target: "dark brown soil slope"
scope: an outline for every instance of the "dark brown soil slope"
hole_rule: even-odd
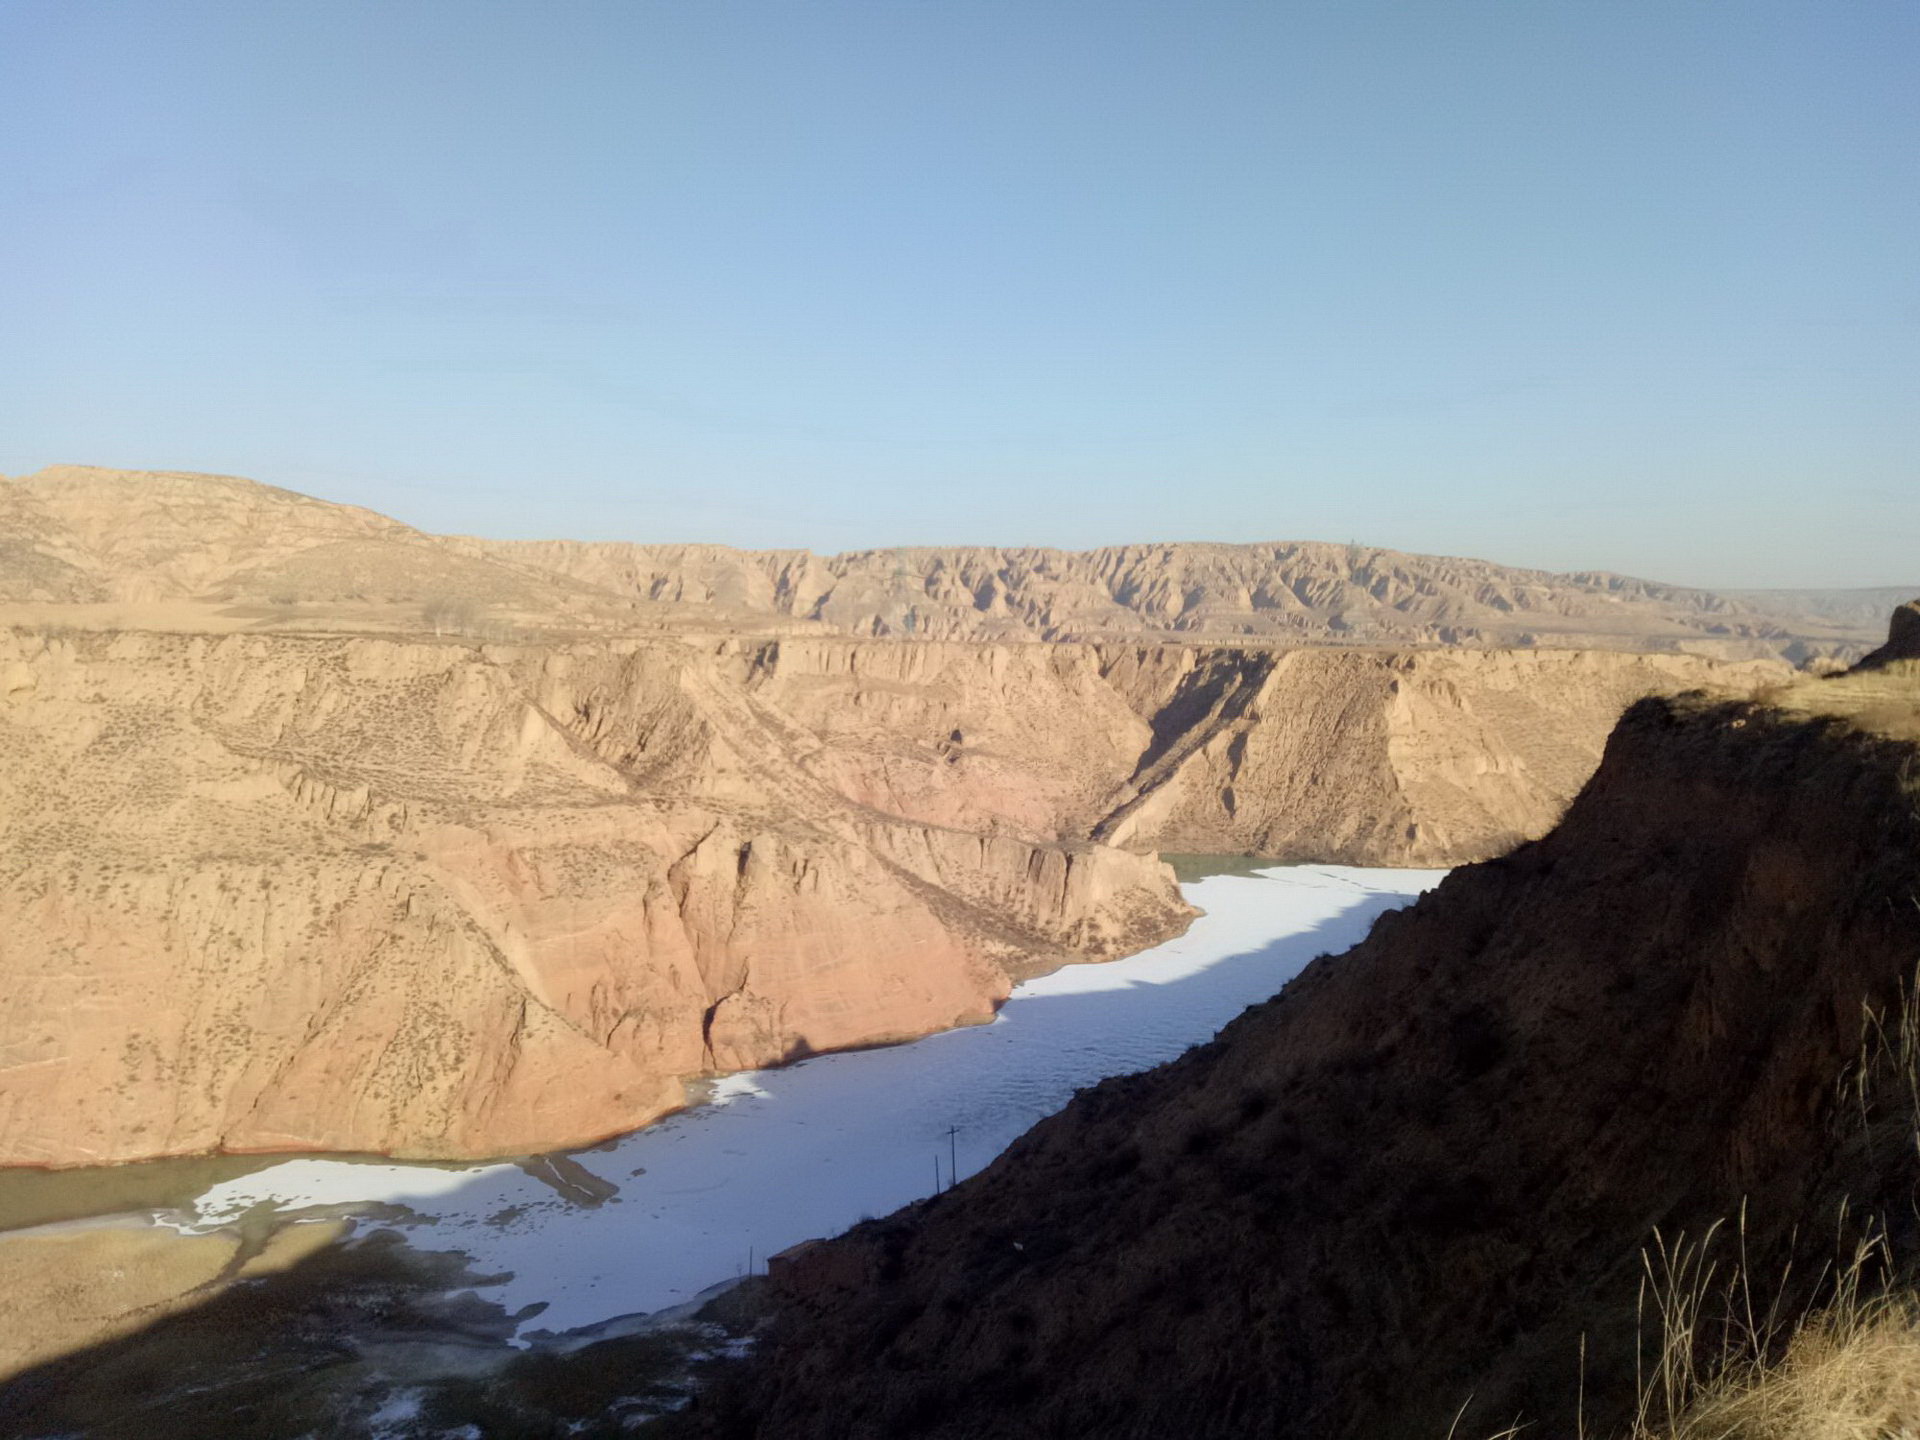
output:
[[[1524,1414],[1542,1435],[1573,1434],[1583,1332],[1588,1433],[1606,1434],[1633,1395],[1634,1295],[1651,1233],[1698,1235],[1747,1204],[1746,1250],[1755,1275],[1776,1275],[1786,1254],[1830,1246],[1840,1200],[1912,1225],[1912,1146],[1873,1150],[1841,1077],[1860,1053],[1863,1004],[1895,1005],[1920,956],[1920,820],[1915,747],[1840,721],[1697,699],[1642,701],[1621,721],[1599,772],[1548,838],[1464,871],[1174,1064],[1088,1090],[971,1183],[811,1251],[784,1268],[781,1319],[740,1383],[707,1396],[702,1423],[719,1435],[801,1437],[1442,1437],[1471,1395],[1458,1435],[1485,1436]]]
[[[1881,669],[1902,661],[1920,661],[1920,598],[1904,604],[1894,611],[1890,623],[1887,643],[1860,661],[1859,669]]]

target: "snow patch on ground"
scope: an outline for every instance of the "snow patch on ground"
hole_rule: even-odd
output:
[[[425,1392],[414,1389],[398,1390],[386,1399],[367,1421],[369,1435],[375,1440],[399,1440],[414,1433],[410,1423],[419,1417]]]

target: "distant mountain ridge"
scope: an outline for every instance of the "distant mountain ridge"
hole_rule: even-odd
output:
[[[1857,617],[1765,609],[1713,593],[1600,572],[1556,574],[1463,559],[1319,542],[1141,544],[1075,552],[1036,548],[901,548],[821,556],[804,551],[740,551],[717,546],[624,544],[612,542],[475,542],[483,551],[644,599],[705,605],[823,623],[842,633],[876,637],[1073,640],[1126,637],[1300,643],[1703,649],[1725,656],[1779,655],[1796,660],[1870,640],[1883,609]]]
[[[805,550],[746,551],[710,544],[492,540],[432,535],[375,513],[232,477],[59,466],[0,483],[0,602],[53,604],[170,599],[231,603],[420,605],[450,599],[508,616],[564,614],[589,628],[651,624],[883,638],[1046,641],[1132,639],[1274,644],[1595,648],[1702,653],[1724,658],[1855,659],[1876,643],[1885,604],[1838,602],[1831,592],[1742,592],[1736,596],[1598,572],[1558,574],[1466,559],[1319,542],[1137,544],[1077,552],[1025,547],[911,547],[821,556]]]

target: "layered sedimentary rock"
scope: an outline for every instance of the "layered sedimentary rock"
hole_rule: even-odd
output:
[[[1920,750],[1876,724],[1896,686],[1906,714],[1920,714],[1920,664],[1799,689],[1774,708],[1700,697],[1641,701],[1615,730],[1602,765],[1553,834],[1465,870],[1175,1063],[1089,1090],[961,1187],[805,1251],[777,1269],[782,1315],[744,1374],[706,1398],[709,1433],[738,1437],[1213,1436],[1386,1437],[1492,1433],[1517,1420],[1544,1434],[1616,1433],[1637,1397],[1636,1295],[1657,1233],[1674,1252],[1723,1221],[1698,1332],[1743,1319],[1723,1277],[1743,1271],[1754,1307],[1797,1315],[1860,1236],[1886,1226],[1894,1256],[1916,1258],[1913,968],[1920,950]]]
[[[848,634],[940,639],[1257,638],[1284,643],[1536,645],[1699,651],[1725,656],[1806,655],[1863,640],[1858,620],[1785,599],[1770,605],[1763,594],[1736,601],[1713,593],[1599,573],[1559,574],[1361,546],[1318,543],[1136,545],[1077,552],[1027,548],[902,548],[820,556],[804,551],[738,551],[721,546],[554,542],[478,542],[474,552],[562,575],[609,592],[659,603],[708,606],[728,613],[806,619]]]
[[[678,651],[501,654],[373,640],[16,634],[0,640],[0,865],[0,969],[0,1156],[14,1163],[73,1163],[218,1149],[379,1149],[421,1155],[503,1153],[584,1141],[642,1123],[682,1102],[681,1078],[986,1019],[1018,970],[1128,951],[1174,931],[1187,916],[1158,860],[1107,847],[945,829],[839,800],[766,752],[745,698]]]
[[[453,1156],[548,1148],[630,1128],[681,1102],[681,1079],[984,1019],[1020,974],[1135,949],[1176,930],[1186,915],[1151,847],[1400,863],[1453,863],[1545,829],[1583,777],[1611,715],[1640,693],[1748,673],[1676,656],[1197,651],[1183,647],[908,645],[830,640],[581,643],[558,647],[478,647],[362,638],[13,631],[0,640],[0,934],[0,1157],[60,1164],[217,1149],[364,1149]]]
[[[0,481],[0,600],[145,604],[182,599],[340,602],[456,596],[477,604],[559,605],[573,588],[551,575],[532,575],[496,561],[455,553],[437,538],[382,515],[235,477],[53,466],[33,476]]]
[[[1129,848],[1396,865],[1448,865],[1490,856],[1547,830],[1596,764],[1612,722],[1637,697],[1709,685],[1756,686],[1786,673],[1767,664],[1726,665],[1690,657],[1566,651],[1391,651],[1313,647],[1289,651],[1198,646],[903,644],[788,639],[745,647],[749,693],[827,742],[802,757],[799,767],[860,802],[939,823],[1095,838]]]

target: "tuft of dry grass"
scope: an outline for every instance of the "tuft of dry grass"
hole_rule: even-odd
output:
[[[1620,1440],[1920,1440],[1920,1257],[1895,1254],[1879,1221],[1842,1208],[1836,1219],[1833,1256],[1804,1290],[1825,1297],[1819,1309],[1790,1316],[1785,1310],[1792,1269],[1773,1277],[1772,1296],[1762,1304],[1748,1260],[1744,1206],[1733,1227],[1718,1222],[1696,1239],[1655,1234],[1644,1252],[1638,1311],[1642,1356],[1636,1414]],[[1920,975],[1919,971],[1885,1010],[1864,1006],[1859,1055],[1841,1078],[1836,1125],[1858,1130],[1870,1156],[1920,1147]],[[1579,1440],[1596,1440],[1585,1421],[1585,1345],[1582,1341]],[[1536,1432],[1521,1419],[1482,1440],[1513,1440]],[[1446,1440],[1454,1440],[1472,1397],[1457,1413]]]
[[[1920,1289],[1887,1280],[1889,1252],[1877,1230],[1855,1243],[1850,1259],[1822,1277],[1830,1298],[1823,1308],[1787,1322],[1774,1302],[1762,1310],[1753,1294],[1743,1252],[1722,1262],[1713,1252],[1734,1240],[1717,1225],[1697,1241],[1669,1241],[1658,1235],[1644,1256],[1640,1323],[1653,1338],[1651,1361],[1639,1377],[1638,1413],[1620,1440],[1920,1440]],[[1518,1420],[1485,1440],[1516,1440],[1535,1431]],[[1593,1440],[1583,1418],[1578,1440]],[[1455,1440],[1460,1414],[1447,1440]]]
[[[1627,1440],[1920,1440],[1920,1299],[1912,1264],[1900,1265],[1876,1223],[1860,1224],[1842,1210],[1837,1236],[1855,1235],[1842,1260],[1816,1278],[1816,1288],[1830,1297],[1820,1309],[1786,1323],[1778,1310],[1788,1277],[1780,1275],[1772,1304],[1758,1307],[1746,1258],[1744,1210],[1734,1231],[1739,1251],[1724,1264],[1712,1254],[1722,1226],[1715,1226],[1696,1242],[1668,1241],[1657,1232],[1645,1254],[1641,1299],[1641,1330],[1656,1321],[1657,1341],[1651,1368],[1640,1375],[1638,1412]],[[1920,1145],[1920,975],[1889,1011],[1865,1010],[1859,1057],[1841,1085],[1868,1145]]]
[[[1632,1440],[1893,1440],[1920,1435],[1920,1297],[1907,1290],[1862,1297],[1827,1308],[1796,1329],[1781,1357],[1771,1362],[1753,1359],[1729,1366],[1701,1387],[1671,1420],[1636,1425]]]
[[[1826,677],[1801,677],[1785,683],[1758,686],[1752,696],[1755,703],[1798,716],[1830,715],[1847,721],[1857,729],[1902,741],[1920,740],[1920,661],[1896,661],[1874,671],[1848,671]]]

